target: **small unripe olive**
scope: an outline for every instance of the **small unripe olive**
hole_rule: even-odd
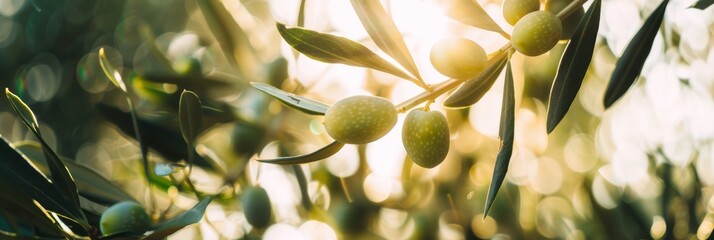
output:
[[[444,115],[438,111],[426,111],[417,109],[410,112],[405,118],[402,133],[402,138],[403,144],[410,158],[418,165],[425,168],[432,168],[440,164],[445,158],[448,153],[450,142],[450,137],[448,124]]]
[[[262,143],[265,136],[265,130],[261,127],[257,125],[241,121],[239,121],[235,124],[231,134],[231,144],[235,152],[241,155],[251,155],[257,152],[261,146]]]
[[[325,114],[324,123],[325,129],[329,136],[339,142],[351,144],[365,144],[376,140],[384,136],[393,128],[397,121],[397,112],[392,102],[384,98],[372,96],[353,96],[341,100],[337,102],[329,108]]]
[[[560,40],[565,40],[570,39],[573,35],[579,23],[585,12],[582,6],[577,9],[577,10],[561,21],[563,30]],[[558,13],[570,4],[573,0],[548,0],[545,4],[545,10],[557,15]]]
[[[145,209],[140,205],[138,203],[126,201],[115,204],[103,212],[100,218],[100,230],[103,235],[107,235],[125,232],[129,232],[133,234],[140,235],[151,229],[151,221]]]
[[[524,16],[529,13],[540,10],[540,0],[504,0],[502,5],[502,9],[503,15],[505,19],[509,24],[514,25]]]
[[[555,46],[559,40],[562,34],[562,25],[560,20],[555,14],[544,11],[537,11],[528,14],[519,20],[513,28],[511,39],[513,46],[518,52],[528,56],[537,56],[547,52]]]
[[[458,79],[469,79],[475,77],[483,71],[486,66],[487,58],[485,50],[479,45],[473,41],[465,38],[457,37],[452,38],[446,38],[435,43],[430,52],[430,60],[435,69],[440,73],[448,77]]]
[[[267,226],[270,222],[272,214],[271,202],[267,193],[265,189],[261,187],[257,186],[246,189],[241,196],[241,201],[246,219],[251,225],[257,228],[263,228]]]

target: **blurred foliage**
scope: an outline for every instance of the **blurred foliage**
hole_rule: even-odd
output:
[[[659,73],[646,63],[640,81],[607,112],[602,106],[602,96],[619,54],[631,36],[617,31],[612,16],[622,15],[622,21],[638,27],[657,5],[638,1],[603,1],[602,26],[582,86],[566,117],[549,136],[545,127],[549,93],[567,42],[561,42],[548,53],[533,58],[515,54],[509,59],[513,72],[515,128],[510,169],[488,215],[483,210],[500,144],[498,124],[505,74],[497,75],[491,91],[478,93],[480,101],[468,108],[454,109],[440,106],[447,98],[439,97],[431,108],[446,114],[452,141],[447,159],[436,168],[425,169],[411,163],[399,138],[402,115],[396,128],[382,139],[368,145],[347,145],[326,160],[291,166],[260,163],[255,159],[273,159],[310,153],[331,143],[321,123],[325,105],[352,95],[377,95],[399,103],[422,92],[413,83],[439,85],[444,78],[427,63],[430,45],[445,36],[458,35],[476,39],[490,53],[502,46],[507,25],[499,12],[500,1],[431,1],[392,0],[383,2],[405,37],[381,39],[393,45],[403,40],[407,45],[384,51],[398,62],[417,66],[401,69],[389,62],[359,62],[411,80],[407,82],[383,72],[342,65],[321,63],[290,48],[300,43],[282,40],[281,34],[319,32],[325,44],[343,41],[361,52],[380,60],[385,46],[368,40],[378,29],[366,29],[347,1],[255,0],[251,1],[183,0],[0,0],[0,87],[9,89],[34,112],[44,141],[73,176],[82,210],[85,220],[67,224],[77,234],[100,236],[82,223],[97,227],[100,214],[115,202],[134,200],[146,207],[155,225],[148,238],[203,239],[490,239],[628,239],[657,238],[672,239],[709,238],[713,229],[714,139],[704,126],[712,121],[712,73],[698,73],[714,64],[710,42],[700,52],[684,38],[686,22],[665,16],[661,38],[655,38],[651,57],[668,69],[679,69],[687,74]],[[0,133],[12,147],[3,143],[2,156],[13,161],[0,166],[29,173],[17,177],[38,180],[48,195],[36,198],[68,200],[43,177],[57,182],[52,159],[6,101],[0,101]],[[41,213],[28,209],[0,209],[0,236],[36,236],[62,238]],[[666,11],[704,21],[705,39],[712,39],[712,10],[689,9],[684,3],[673,3]],[[125,82],[128,95],[113,85],[102,69],[99,56],[100,47]],[[141,146],[134,138],[137,127],[148,150],[149,177],[143,172]],[[9,175],[1,190],[19,196],[14,200],[32,202],[8,183],[17,179]],[[240,198],[254,189],[264,189],[269,201],[250,199]],[[469,16],[461,5],[492,15],[493,19]],[[702,114],[676,118],[677,105]],[[244,210],[246,205],[265,208],[268,201],[271,212]],[[662,79],[678,79],[671,85],[654,85]],[[182,115],[182,111],[201,114],[200,120]],[[675,107],[662,107],[666,99],[676,99]],[[300,112],[282,105],[281,101],[305,110]],[[407,60],[406,47],[412,52],[414,64]],[[389,24],[374,27],[396,32]],[[18,203],[2,198],[3,207]],[[184,90],[195,94],[182,100]],[[325,61],[346,62],[342,57]],[[475,29],[457,21],[489,30]],[[132,107],[138,122],[132,122]]]

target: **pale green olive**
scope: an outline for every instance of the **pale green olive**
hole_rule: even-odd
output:
[[[410,112],[407,116],[404,122],[402,132],[402,142],[410,158],[418,165],[425,168],[433,168],[442,163],[448,153],[450,142],[450,137],[448,124],[444,115],[438,111],[426,111],[417,109]]]
[[[537,11],[528,14],[519,20],[516,24],[513,29],[511,40],[514,48],[519,52],[528,56],[537,56],[547,52],[555,46],[562,35],[562,25],[560,20],[554,13],[543,11]]]
[[[487,56],[485,50],[477,43],[469,39],[457,37],[443,39],[434,44],[430,52],[430,60],[435,69],[440,73],[448,77],[458,79],[469,79],[477,76],[486,68]]]
[[[337,102],[329,108],[325,115],[324,122],[325,129],[329,136],[337,141],[350,144],[365,144],[376,140],[384,136],[393,128],[397,121],[397,112],[392,102],[384,98],[372,96],[353,96],[341,100]]]
[[[540,10],[540,0],[504,0],[502,6],[502,12],[505,19],[509,24],[514,25],[524,16],[529,13]]]

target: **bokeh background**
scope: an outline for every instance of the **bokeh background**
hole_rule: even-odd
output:
[[[483,216],[484,203],[499,146],[498,133],[503,75],[480,102],[467,109],[443,109],[438,98],[432,108],[446,113],[451,131],[451,149],[445,162],[431,170],[411,164],[401,143],[401,122],[384,138],[365,146],[348,145],[336,155],[322,161],[290,167],[257,163],[254,159],[308,153],[331,142],[322,127],[322,117],[309,116],[286,107],[250,87],[249,82],[263,82],[331,104],[347,96],[365,94],[382,96],[399,103],[421,92],[414,84],[383,73],[349,66],[325,64],[295,53],[277,34],[275,22],[298,26],[300,0],[217,0],[218,11],[207,11],[195,0],[0,0],[0,87],[8,88],[22,98],[36,113],[44,136],[57,152],[106,176],[146,206],[151,206],[142,174],[138,144],[134,140],[125,97],[105,76],[99,64],[98,49],[103,46],[112,64],[120,67],[142,122],[141,132],[152,151],[149,158],[156,163],[186,162],[187,150],[178,129],[178,100],[183,88],[198,93],[204,105],[205,128],[194,151],[200,156],[190,177],[202,194],[217,194],[201,222],[174,235],[172,239],[235,239],[259,237],[266,239],[634,239],[650,238],[707,239],[714,228],[714,74],[710,73],[714,62],[714,11],[688,8],[695,0],[672,0],[639,81],[619,102],[605,112],[601,99],[617,58],[646,17],[660,2],[640,0],[604,0],[598,40],[593,60],[577,99],[562,123],[550,135],[546,134],[545,117],[549,92],[565,41],[548,53],[534,58],[515,54],[512,61],[516,86],[516,142],[509,172],[489,216]],[[499,35],[467,26],[443,16],[437,0],[382,0],[402,33],[425,80],[432,84],[447,80],[428,63],[431,45],[444,37],[461,36],[474,40],[491,53],[508,41]],[[381,55],[347,1],[306,0],[304,27],[338,35],[360,42]],[[154,177],[152,186],[167,217],[198,202],[188,188],[176,183],[185,176],[178,172],[168,177]],[[274,210],[270,227],[257,230],[247,223],[239,200],[242,190],[255,184],[266,188]],[[5,102],[0,100],[0,134],[14,143],[34,139]],[[500,1],[479,0],[481,4],[508,33],[511,28],[500,15]],[[301,196],[297,176],[305,174],[309,198]],[[234,51],[226,51],[225,42],[233,42]],[[107,207],[95,203],[92,207],[100,212]]]

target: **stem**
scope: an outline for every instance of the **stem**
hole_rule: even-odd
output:
[[[147,182],[151,204],[151,210],[153,216],[157,213],[157,207],[156,198],[152,190],[151,185],[149,165],[147,156],[148,154],[147,150],[143,141],[140,134],[136,111],[136,109],[130,96],[127,93],[126,97],[128,104],[130,108],[130,113],[134,129],[135,136],[139,144],[141,153],[144,171],[145,178]]]
[[[396,106],[397,111],[402,113],[424,102],[429,100],[433,101],[434,99],[447,92],[459,86],[469,79],[450,79],[433,86],[432,91],[425,91],[420,94],[409,99],[401,103]],[[507,53],[511,50],[512,46],[510,42],[508,42],[497,51],[489,54],[489,60],[499,57],[502,57],[502,55]]]
[[[560,11],[557,15],[557,17],[558,17],[562,20],[566,18],[579,9],[584,3],[588,1],[589,0],[576,0],[574,1],[573,1],[567,6]]]

